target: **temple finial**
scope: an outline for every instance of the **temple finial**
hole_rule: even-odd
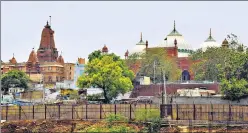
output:
[[[49,24],[47,20],[47,22],[47,27]]]
[[[61,52],[61,57],[62,55],[62,50]]]
[[[14,58],[14,54],[13,52],[13,56]]]
[[[51,16],[49,16],[50,20],[50,27],[51,25]]]
[[[175,20],[174,21],[174,31],[176,31],[176,27]]]

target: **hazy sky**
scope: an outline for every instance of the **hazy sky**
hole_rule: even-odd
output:
[[[50,16],[52,16],[52,28],[55,32],[55,43],[58,50],[63,52],[63,57],[66,62],[75,62],[78,57],[87,58],[88,54],[95,50],[100,49],[106,44],[110,51],[123,56],[126,50],[133,48],[140,38],[140,32],[143,32],[143,39],[149,41],[149,45],[155,46],[164,39],[167,34],[173,29],[173,21],[176,20],[176,26],[178,31],[184,35],[186,41],[194,48],[199,48],[201,43],[208,37],[210,28],[212,28],[212,36],[220,43],[223,41],[227,34],[232,33],[236,34],[245,45],[248,45],[248,2],[229,2],[225,1],[221,2],[156,2],[149,1],[131,2],[126,1],[120,2],[101,2],[97,1],[91,2],[43,2],[1,2],[1,57],[3,61],[8,61],[14,53],[18,62],[27,61],[30,53],[33,47],[37,50],[40,43],[41,32]]]

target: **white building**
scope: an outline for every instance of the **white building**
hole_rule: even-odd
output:
[[[201,44],[202,50],[202,51],[206,51],[208,47],[220,47],[220,44],[216,42],[216,41],[212,36],[211,30],[210,28],[210,33],[208,38]]]

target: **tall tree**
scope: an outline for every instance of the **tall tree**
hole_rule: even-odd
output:
[[[114,54],[108,54],[106,55],[102,55],[88,62],[85,68],[85,73],[81,76],[79,77],[78,82],[78,86],[81,88],[92,87],[90,86],[95,87],[102,88],[103,92],[103,95],[105,99],[104,103],[109,103],[112,99],[116,98],[120,93],[123,94],[129,91],[133,88],[132,82],[130,82],[134,79],[134,75],[132,71],[128,70],[128,68],[124,62],[124,61]]]
[[[13,87],[13,88],[15,87],[24,88],[25,90],[29,88],[28,85],[28,84],[30,81],[29,77],[24,72],[17,70],[12,70],[6,73],[1,76],[1,90],[5,92],[3,93],[8,93],[6,92],[10,89],[9,88]]]

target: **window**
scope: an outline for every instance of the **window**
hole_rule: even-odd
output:
[[[59,81],[59,77],[56,76],[56,81],[58,82]]]
[[[49,82],[52,82],[52,78],[53,77],[49,76]]]
[[[71,71],[71,66],[70,69]]]

